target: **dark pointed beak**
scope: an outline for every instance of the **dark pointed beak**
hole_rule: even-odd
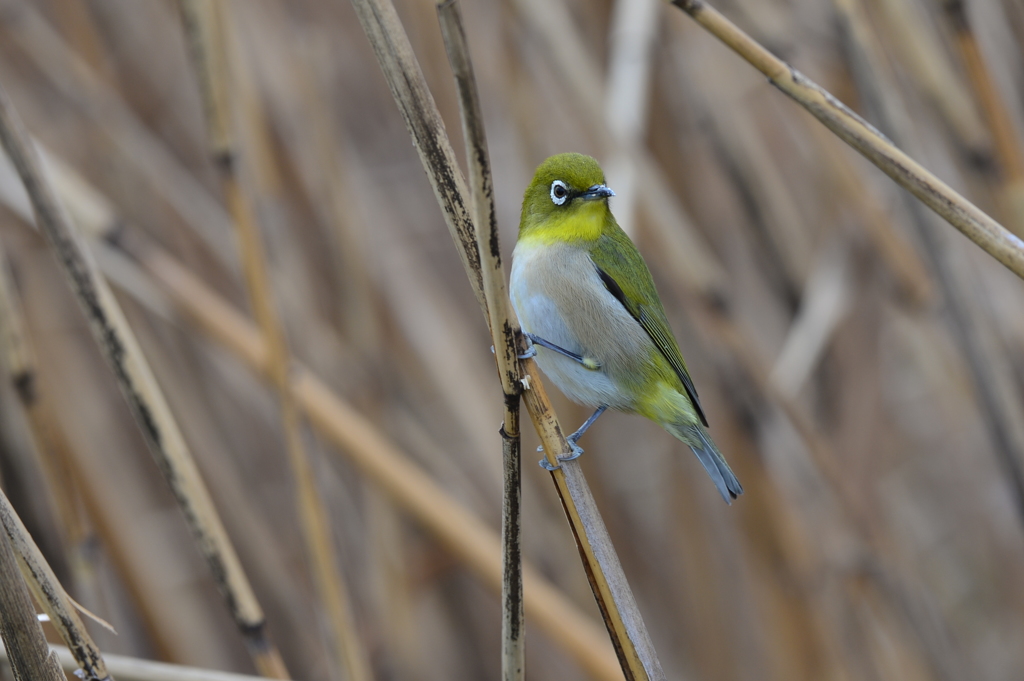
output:
[[[615,196],[615,192],[605,185],[599,184],[597,185],[593,185],[580,195],[581,198],[585,200],[593,200]]]

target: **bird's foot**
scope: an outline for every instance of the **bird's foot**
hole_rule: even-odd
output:
[[[571,437],[566,439],[571,449],[571,453],[566,456],[561,456],[557,457],[558,465],[551,464],[545,456],[538,462],[539,466],[550,472],[552,472],[561,468],[561,463],[576,460],[585,452]],[[543,446],[539,446],[537,449],[538,452],[544,452]]]
[[[584,452],[583,448],[578,445],[574,437],[570,436],[567,440],[571,450],[571,452],[568,456],[558,457],[558,460],[562,462],[571,461],[579,458]]]
[[[524,353],[517,355],[517,358],[521,360],[532,358],[537,355],[537,351],[535,346],[531,344],[530,346]]]

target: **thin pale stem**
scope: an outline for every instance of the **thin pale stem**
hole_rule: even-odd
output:
[[[768,77],[770,82],[806,109],[843,140],[862,154],[884,172],[1018,276],[1024,279],[1024,242],[907,155],[873,127],[829,93],[788,64],[772,54],[703,0],[673,0],[674,4]]]

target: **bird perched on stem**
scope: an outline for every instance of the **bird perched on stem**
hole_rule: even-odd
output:
[[[566,396],[577,403],[596,408],[594,414],[568,439],[574,452],[560,462],[577,458],[583,451],[575,442],[608,407],[642,415],[656,422],[692,449],[728,504],[743,492],[742,487],[708,434],[707,422],[644,259],[611,214],[607,199],[615,194],[606,186],[602,170],[593,158],[573,152],[549,157],[538,168],[524,196],[518,240],[514,250],[510,286],[511,301],[538,364]],[[540,465],[554,470],[545,459]]]

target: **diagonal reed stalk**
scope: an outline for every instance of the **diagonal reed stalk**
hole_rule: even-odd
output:
[[[940,0],[952,27],[967,76],[966,80],[973,90],[988,123],[988,127],[993,138],[992,149],[1000,170],[1000,191],[1005,217],[1017,236],[1024,237],[1024,150],[1016,133],[1010,112],[1000,96],[992,74],[986,63],[967,13],[966,3],[962,0]]]
[[[500,538],[467,509],[445,492],[368,420],[309,371],[296,362],[291,375],[290,388],[296,402],[316,430],[337,449],[332,451],[350,462],[442,543],[489,587],[500,591],[502,571]],[[123,267],[133,260],[141,265],[140,276],[149,276],[182,314],[262,377],[269,376],[268,353],[264,340],[253,324],[195,275],[137,230],[125,230],[125,221],[108,201],[69,167],[63,164],[69,182],[60,183],[61,197],[94,248],[105,253],[100,263],[112,267],[119,258]],[[623,678],[616,658],[599,627],[529,563],[523,569],[525,611],[551,641],[565,650],[594,678],[603,681],[617,681]],[[135,286],[124,290],[146,307],[156,302]],[[17,212],[15,203],[4,203]]]
[[[18,566],[34,598],[41,606],[58,632],[73,654],[79,668],[80,674],[85,681],[102,681],[111,678],[102,655],[90,636],[70,599],[5,495],[0,491],[0,522],[8,539],[18,558]]]
[[[505,408],[502,428],[504,491],[502,518],[503,581],[502,590],[502,677],[504,681],[521,681],[525,674],[525,630],[523,626],[523,596],[521,542],[521,447],[519,417],[522,387],[519,368],[517,338],[520,331],[517,323],[510,316],[499,240],[489,156],[478,92],[459,5],[456,0],[445,0],[436,6],[447,53],[456,82],[471,185],[471,210],[480,261],[487,320],[492,339]]]
[[[123,394],[148,446],[184,514],[198,548],[209,564],[215,580],[261,674],[275,678],[289,678],[280,656],[265,634],[265,618],[222,523],[181,431],[122,311],[88,250],[72,227],[56,197],[48,179],[42,172],[38,153],[4,90],[0,87],[0,140],[16,168],[31,201],[39,229],[43,232],[66,276],[69,284],[85,315],[101,352],[113,371]]]
[[[703,0],[672,0],[672,4],[688,14],[699,24],[767,76],[770,82],[806,109],[844,141],[858,151],[903,187],[1018,276],[1024,279],[1024,242],[903,152],[874,128],[832,95],[788,64],[776,57]]]
[[[85,554],[88,537],[95,531],[125,582],[125,586],[137,608],[147,635],[153,646],[157,657],[171,658],[165,639],[157,624],[158,617],[124,557],[123,541],[110,527],[101,508],[100,495],[87,483],[87,474],[76,452],[67,440],[55,415],[51,396],[40,389],[37,360],[19,299],[5,261],[7,256],[0,243],[0,354],[27,419],[34,445],[43,461],[53,460],[46,468],[59,469],[48,471],[69,540],[75,551],[72,562],[75,589],[90,582],[93,574]],[[48,157],[56,185],[60,192],[63,165]],[[27,205],[22,212],[8,205],[28,223],[32,221],[31,208]],[[89,648],[72,644],[74,650],[88,652]],[[55,624],[62,621],[58,616],[48,613]],[[69,638],[60,630],[65,642]]]
[[[5,262],[7,255],[0,243],[0,354],[27,419],[34,445],[43,461],[53,460],[46,468],[59,469],[48,471],[57,499],[57,506],[75,553],[72,563],[76,589],[91,581],[92,572],[84,555],[89,535],[94,528],[125,581],[126,588],[137,607],[145,630],[158,657],[171,657],[164,639],[156,625],[157,617],[149,603],[145,593],[126,564],[119,538],[109,527],[100,508],[99,496],[86,481],[86,473],[56,419],[51,398],[39,386],[37,360],[19,299]],[[27,206],[19,214],[26,222],[31,223],[31,208]],[[92,645],[90,640],[85,647],[70,643],[76,652],[88,652]],[[63,619],[48,611],[54,624],[59,627]],[[55,184],[60,187],[60,171],[55,173]],[[64,631],[59,629],[65,641],[69,640]],[[62,167],[59,163],[50,169],[57,170]],[[91,678],[88,668],[82,670]],[[83,661],[90,664],[88,655]]]
[[[485,316],[489,316],[487,302],[483,295],[480,249],[465,204],[468,191],[457,164],[437,108],[398,16],[390,0],[352,0],[358,17],[375,53],[411,135]],[[627,679],[662,679],[664,674],[604,524],[578,462],[568,462],[555,469],[552,476],[574,535],[589,581]],[[568,454],[569,449],[532,360],[525,360],[521,368],[530,385],[523,396],[550,463],[558,466],[557,456]]]
[[[20,573],[14,550],[6,532],[0,532],[0,636],[9,655],[15,681],[66,681],[56,654],[50,650],[36,615],[28,589]]]
[[[298,510],[306,551],[311,564],[316,591],[328,614],[331,644],[336,669],[346,669],[348,681],[365,681],[371,678],[370,667],[360,643],[352,613],[351,598],[342,578],[334,550],[328,510],[317,485],[310,459],[302,440],[302,423],[288,386],[288,377],[291,360],[283,327],[273,301],[263,245],[251,206],[244,194],[239,175],[239,159],[231,107],[231,62],[229,38],[221,0],[181,0],[179,4],[194,66],[200,85],[207,120],[209,152],[218,172],[241,250],[243,269],[253,311],[269,350],[270,375],[277,392],[288,458],[295,481]]]
[[[971,283],[957,266],[943,235],[930,230],[928,214],[908,196],[910,220],[931,263],[946,307],[946,321],[971,374],[990,442],[1013,493],[1019,521],[1024,525],[1024,471],[1020,458],[1024,448],[1024,429],[1020,429],[1021,398],[1008,370],[1009,362],[993,337],[988,320],[978,315],[967,297]],[[835,5],[843,24],[851,59],[857,64],[855,82],[862,97],[875,117],[889,134],[902,143],[912,143],[912,130],[894,87],[883,71],[880,47],[874,33],[858,5],[850,0],[836,0]]]

